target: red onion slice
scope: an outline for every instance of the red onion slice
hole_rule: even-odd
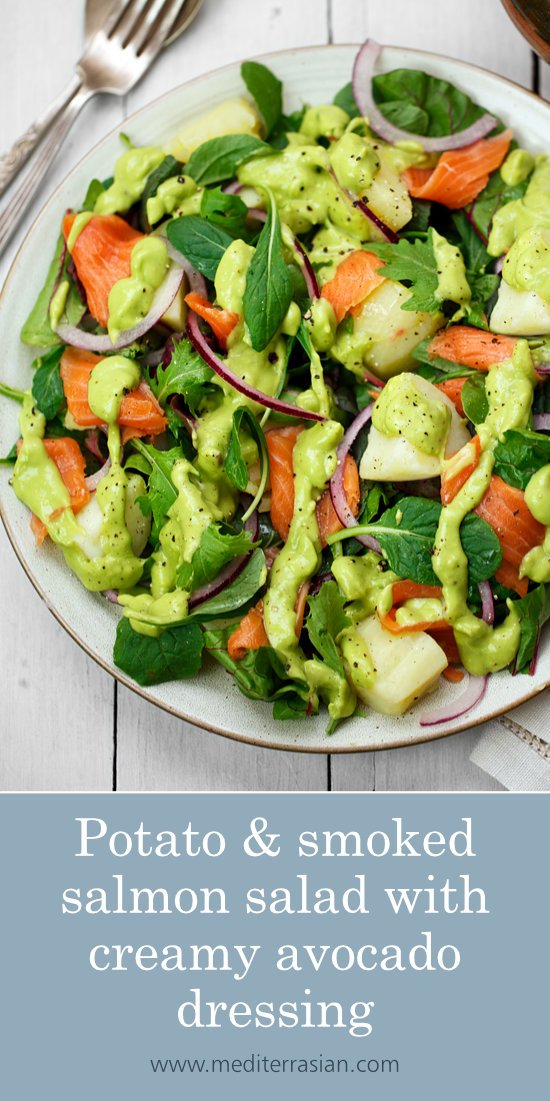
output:
[[[372,82],[376,62],[382,49],[378,43],[368,38],[357,54],[354,65],[352,81],[355,100],[362,115],[367,116],[373,130],[386,141],[394,144],[401,141],[417,141],[428,152],[441,152],[464,147],[486,136],[498,124],[498,120],[487,113],[466,129],[450,135],[439,137],[428,137],[398,128],[387,120],[375,102],[372,91]]]
[[[243,189],[244,185],[240,183],[238,179],[236,179],[227,184],[222,189],[225,194],[236,195],[240,193]]]
[[[494,621],[494,611],[495,613],[493,595],[490,583],[485,581],[478,583],[478,587],[482,602],[482,618],[486,624],[492,625]]]
[[[260,405],[286,415],[302,420],[310,420],[322,423],[326,418],[318,413],[295,406],[259,391],[237,375],[228,367],[226,362],[220,358],[214,353],[200,329],[197,316],[193,311],[189,311],[187,327],[187,334],[195,349],[201,357],[221,379],[230,385],[236,390]]]
[[[85,483],[86,487],[90,492],[94,492],[101,481],[105,477],[109,470],[111,465],[111,461],[109,457],[97,472],[85,478]]]
[[[550,374],[550,361],[542,361],[539,363],[535,364],[535,369],[537,373],[543,375]]]
[[[186,257],[178,250],[172,244],[168,239],[165,239],[167,250],[171,259],[182,268],[188,279],[192,291],[199,294],[203,297],[207,298],[208,294],[206,281],[202,274],[198,272]]]
[[[260,222],[265,223],[267,219],[267,212],[261,208],[255,207],[249,207],[246,216]]]
[[[337,466],[329,484],[332,503],[339,519],[346,529],[357,526],[357,520],[348,504],[344,487],[344,474],[345,460],[353,443],[361,430],[372,418],[373,402],[357,415],[347,430],[337,450]],[[357,539],[366,547],[379,553],[381,549],[378,541],[375,537],[368,535],[358,535]]]
[[[141,339],[162,317],[166,313],[173,301],[179,289],[183,276],[182,267],[172,264],[162,285],[155,294],[151,307],[146,316],[135,326],[123,332],[117,341],[113,342],[108,334],[101,335],[85,332],[77,327],[67,324],[60,324],[55,331],[64,343],[80,349],[101,354],[118,351]]]
[[[106,590],[102,590],[102,594],[109,602],[114,604],[118,604],[118,591],[113,589]]]
[[[420,726],[440,725],[454,720],[468,713],[481,701],[485,693],[488,676],[473,676],[467,673],[468,680],[464,690],[457,700],[425,713],[420,716]]]
[[[185,427],[190,437],[192,437],[195,426],[195,419],[182,407],[183,403],[183,398],[179,395],[175,394],[170,397],[169,404],[174,413]]]
[[[298,264],[302,271],[309,296],[312,300],[320,298],[320,290],[316,276],[306,251],[295,236],[292,244],[297,258]]]
[[[104,456],[101,452],[99,444],[99,436],[97,427],[87,431],[84,438],[84,444],[88,451],[103,464],[104,460]]]
[[[384,381],[378,378],[370,372],[366,371],[364,373],[364,379],[371,384],[377,388],[382,389],[385,385]]]
[[[542,413],[533,415],[533,426],[536,431],[550,431],[550,413]],[[535,370],[539,371],[539,366],[537,366]]]

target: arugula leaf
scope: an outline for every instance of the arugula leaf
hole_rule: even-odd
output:
[[[223,568],[227,564],[236,558],[247,554],[252,550],[254,545],[249,532],[244,530],[236,534],[226,534],[221,532],[219,525],[211,525],[203,532],[199,545],[193,555],[191,563],[183,563],[185,569],[178,572],[178,585],[192,592],[215,579]]]
[[[248,208],[239,195],[226,194],[219,186],[211,189],[205,189],[202,194],[200,211],[201,217],[205,219],[212,224],[221,227],[234,237],[241,237],[248,234],[246,223]]]
[[[466,417],[475,425],[483,423],[487,418],[489,411],[489,405],[486,393],[485,377],[478,375],[467,378],[462,388],[461,397],[462,404]]]
[[[139,439],[133,439],[132,446],[149,461],[150,471],[147,496],[140,499],[140,505],[145,514],[153,513],[153,529],[152,534],[153,540],[157,540],[159,532],[165,521],[168,511],[177,498],[177,491],[171,479],[171,471],[175,461],[185,457],[180,447],[173,448],[167,451],[161,451]]]
[[[212,281],[214,280],[220,260],[229,246],[233,241],[233,237],[217,226],[196,215],[189,215],[172,220],[167,226],[167,236],[172,245],[188,259],[198,271]]]
[[[308,698],[309,692],[307,683],[299,681],[289,681],[284,665],[271,647],[263,647],[255,651],[248,651],[244,658],[238,661],[232,660],[227,652],[227,640],[235,626],[222,629],[206,629],[204,633],[206,651],[228,671],[232,674],[239,689],[248,699],[274,702],[274,717],[280,719],[289,719],[303,717],[309,706]]]
[[[401,307],[406,310],[416,310],[429,313],[437,312],[441,307],[441,300],[437,297],[438,279],[438,270],[430,230],[427,241],[418,239],[411,241],[402,238],[397,244],[377,242],[369,242],[369,250],[375,253],[385,262],[383,272],[384,276],[394,281],[404,281],[410,285],[411,296]]]
[[[338,106],[344,110],[352,118],[359,117],[360,113],[355,100],[352,82],[349,82],[338,91],[334,97],[333,101],[334,105]]]
[[[188,339],[184,338],[173,345],[172,358],[167,366],[158,368],[155,377],[150,378],[149,384],[157,400],[164,406],[171,395],[177,394],[182,395],[192,414],[196,415],[202,401],[207,393],[213,392],[212,380],[215,376],[213,371],[202,359],[195,350]]]
[[[491,223],[495,213],[500,207],[513,200],[523,196],[528,185],[528,179],[517,185],[511,186],[505,183],[499,170],[492,174],[487,185],[475,200],[469,210],[469,214],[477,231],[486,243],[489,235]]]
[[[487,265],[492,259],[487,251],[486,246],[464,211],[452,211],[451,222],[456,235],[456,241],[460,248],[467,268],[470,273],[484,273]]]
[[[398,69],[374,77],[371,85],[375,101],[386,118],[395,125],[411,132],[428,136],[444,136],[458,132],[468,127],[486,112],[453,84],[420,71],[411,69]]]
[[[254,99],[265,123],[267,137],[271,133],[281,118],[282,112],[282,83],[266,66],[254,61],[245,61],[241,66],[241,76],[248,90]]]
[[[118,623],[113,655],[116,666],[141,685],[148,686],[168,681],[189,678],[195,676],[201,668],[204,637],[198,623],[191,622],[162,631],[158,638],[136,632],[132,628],[128,619],[123,616]]]
[[[51,327],[49,313],[49,306],[55,284],[61,278],[68,278],[66,269],[70,258],[67,252],[62,263],[64,240],[61,234],[57,242],[53,258],[47,273],[45,282],[31,311],[21,330],[21,339],[23,343],[34,346],[43,347],[49,347],[58,343],[59,338]],[[70,285],[64,312],[69,324],[77,325],[86,310],[86,306],[81,300],[73,282],[69,279]]]
[[[269,472],[269,455],[267,445],[263,431],[258,421],[251,411],[245,407],[239,407],[233,414],[232,426],[229,445],[224,465],[224,469],[229,481],[241,491],[245,490],[249,480],[248,466],[243,456],[240,440],[240,432],[243,424],[258,447],[260,466],[259,486],[253,500],[244,515],[243,519],[247,519],[256,508],[264,494]]]
[[[271,147],[257,137],[247,134],[235,134],[210,139],[200,145],[192,154],[186,165],[186,174],[195,179],[196,183],[205,186],[232,178],[241,164],[259,155],[265,155],[272,152]]]
[[[88,212],[93,212],[99,195],[106,189],[106,185],[99,180],[95,178],[90,181],[82,206],[82,210]]]
[[[241,608],[255,597],[258,591],[265,583],[267,576],[267,570],[264,553],[261,548],[256,548],[252,553],[247,563],[232,583],[214,597],[198,606],[195,610],[191,612],[188,618],[202,621],[226,617]]]
[[[48,350],[45,354],[34,361],[33,366],[36,369],[32,384],[32,393],[38,410],[49,420],[55,417],[64,401],[64,390],[60,372],[60,361],[65,345],[58,345]]]
[[[531,430],[511,429],[505,432],[503,438],[497,444],[494,451],[495,464],[494,472],[510,485],[524,490],[533,474],[543,466],[550,462],[550,437]]]
[[[442,506],[439,502],[419,497],[405,497],[384,513],[378,521],[361,526],[361,533],[374,535],[378,539],[390,566],[399,577],[409,579],[422,584],[440,584],[432,568],[432,552]],[[492,577],[501,564],[502,550],[497,537],[490,526],[479,516],[470,513],[461,526],[461,541],[469,562],[470,580],[477,583]]]
[[[140,202],[140,223],[141,227],[145,232],[149,232],[151,228],[147,216],[147,201],[156,194],[160,185],[170,178],[180,175],[182,171],[182,164],[171,155],[167,155],[157,168],[153,169],[147,178]]]
[[[344,676],[345,672],[341,655],[336,643],[336,638],[343,629],[350,625],[351,621],[344,611],[345,598],[341,594],[336,581],[327,581],[321,588],[318,594],[308,599],[309,612],[305,624],[310,640],[327,665],[339,675]]]
[[[510,671],[523,673],[528,672],[536,651],[540,631],[545,622],[550,618],[550,584],[541,584],[521,599],[514,602],[514,607],[520,617],[520,640],[518,652]]]
[[[292,283],[284,257],[280,222],[274,198],[271,192],[266,189],[269,200],[267,218],[259,238],[253,258],[247,272],[245,291],[243,299],[244,318],[249,331],[252,347],[257,351],[263,351],[274,336],[285,316],[292,299]]]
[[[16,462],[17,458],[17,445],[18,444],[14,443],[11,448],[9,452],[4,457],[0,458],[0,465],[12,465]]]

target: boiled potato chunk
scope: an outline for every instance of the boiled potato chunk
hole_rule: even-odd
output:
[[[371,342],[363,358],[365,366],[372,368],[380,378],[386,379],[413,366],[412,352],[418,343],[433,335],[443,322],[443,315],[404,310],[402,306],[412,293],[399,283],[386,280],[369,295],[354,324],[354,339],[361,343],[367,336]]]
[[[205,141],[228,134],[245,134],[257,135],[261,134],[262,124],[260,118],[252,103],[242,97],[227,100],[227,101],[183,127],[165,146],[165,151],[184,163],[188,160],[192,152]]]
[[[378,152],[381,162],[380,167],[369,187],[365,192],[365,198],[373,212],[387,225],[395,231],[399,230],[411,220],[413,211],[410,195],[402,180],[385,161],[383,152],[379,148]]]
[[[490,322],[490,329],[496,333],[520,336],[550,335],[550,304],[535,292],[526,290],[522,291],[512,288],[502,279],[500,286],[497,301],[492,312]]]
[[[187,306],[185,302],[185,297],[188,292],[187,280],[184,279],[173,301],[166,312],[161,319],[162,322],[176,332],[181,332],[185,330],[187,317]]]
[[[360,477],[366,480],[377,481],[407,481],[437,477],[442,473],[442,461],[439,455],[428,455],[402,436],[384,436],[373,424],[369,433],[368,443],[360,462]],[[472,438],[450,399],[429,382],[416,374],[413,378],[415,387],[433,401],[438,401],[448,406],[451,412],[451,422],[445,448],[445,459],[456,452]]]
[[[393,635],[382,627],[375,614],[360,622],[357,627],[370,654],[375,670],[375,675],[371,688],[355,688],[367,705],[384,714],[397,715],[404,713],[434,686],[448,663],[444,652],[434,639],[422,631],[401,635]]]

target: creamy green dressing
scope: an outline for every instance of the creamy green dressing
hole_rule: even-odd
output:
[[[420,390],[413,375],[409,373],[403,373],[392,378],[387,382],[373,406],[372,424],[386,437],[403,438],[426,454],[434,456],[443,456],[451,424],[451,410],[444,402],[433,400]]]
[[[453,245],[432,227],[432,244],[437,267],[438,284],[436,294],[437,299],[442,303],[448,300],[463,305],[471,300],[471,289],[467,280],[464,259],[458,246]]]
[[[300,134],[305,136],[310,141],[314,142],[323,137],[333,141],[342,137],[350,120],[348,114],[341,108],[335,105],[321,105],[315,107],[311,107],[306,110],[300,127]]]
[[[161,164],[165,156],[163,150],[157,147],[136,147],[125,152],[118,159],[115,166],[113,183],[98,196],[94,209],[95,213],[102,214],[125,213],[141,196],[144,190],[147,179],[151,172]]]
[[[148,198],[146,206],[147,218],[150,225],[154,225],[166,217],[175,213],[182,214],[198,213],[200,209],[200,203],[202,192],[198,191],[197,185],[191,176],[180,175],[176,177],[171,177],[159,185],[155,195]],[[194,202],[190,207],[188,202],[184,208],[185,201],[189,199],[193,196]]]
[[[550,228],[550,162],[546,156],[538,155],[535,159],[535,168],[523,197],[504,204],[493,216],[487,249],[490,255],[497,257],[508,251],[519,235],[535,226]]]
[[[550,582],[550,464],[549,463],[533,474],[525,490],[525,501],[533,517],[540,523],[545,525],[546,529],[545,535],[542,545],[531,549],[524,557],[520,566],[520,577],[527,577],[538,583],[545,582]]]
[[[503,180],[509,186],[516,186],[522,183],[529,177],[535,166],[535,158],[527,151],[518,147],[509,153],[501,166],[500,171]]]
[[[537,225],[526,230],[518,236],[505,258],[502,270],[502,277],[508,285],[520,291],[530,291],[536,293],[547,302],[550,302],[550,224],[547,228]]]
[[[74,219],[69,235],[66,242],[69,253],[72,253],[75,244],[81,232],[82,232],[94,215],[93,212],[87,211],[79,212]]]
[[[69,292],[70,285],[68,280],[62,280],[57,289],[52,297],[49,308],[49,315],[51,328],[55,331],[60,322],[64,312]]]
[[[131,273],[129,277],[118,281],[113,285],[108,298],[108,329],[109,335],[114,344],[123,331],[133,328],[149,312],[156,292],[163,283],[170,265],[166,244],[159,236],[145,236],[137,241],[131,253]]]
[[[489,625],[470,611],[467,604],[468,582],[468,561],[460,541],[460,525],[467,515],[479,505],[489,485],[494,465],[493,449],[499,437],[508,428],[527,425],[536,381],[527,341],[518,341],[511,360],[493,365],[488,374],[486,387],[489,404],[489,414],[484,424],[477,428],[483,449],[478,466],[450,504],[442,509],[434,546],[433,568],[442,585],[447,620],[452,625],[462,662],[470,674],[481,675],[502,669],[512,661],[518,649],[520,637],[520,620],[513,602],[508,600],[508,614],[502,623],[495,627]]]
[[[336,468],[336,449],[343,435],[343,427],[335,421],[324,421],[304,430],[297,439],[293,454],[295,502],[293,515],[288,538],[272,566],[267,593],[264,602],[264,621],[269,640],[283,662],[289,677],[307,681],[306,662],[295,633],[296,621],[295,605],[300,586],[311,578],[320,565],[321,555],[320,537],[315,514],[316,502]]]

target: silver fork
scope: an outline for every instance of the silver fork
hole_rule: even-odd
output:
[[[12,180],[21,165],[40,141],[46,128],[48,131],[29,171],[12,195],[0,216],[0,250],[1,254],[34,197],[52,160],[81,109],[92,96],[101,92],[123,95],[133,87],[153,62],[173,28],[183,7],[190,0],[121,0],[111,10],[103,27],[91,37],[76,67],[76,74],[68,87],[42,119],[0,160],[0,185],[9,168]]]

